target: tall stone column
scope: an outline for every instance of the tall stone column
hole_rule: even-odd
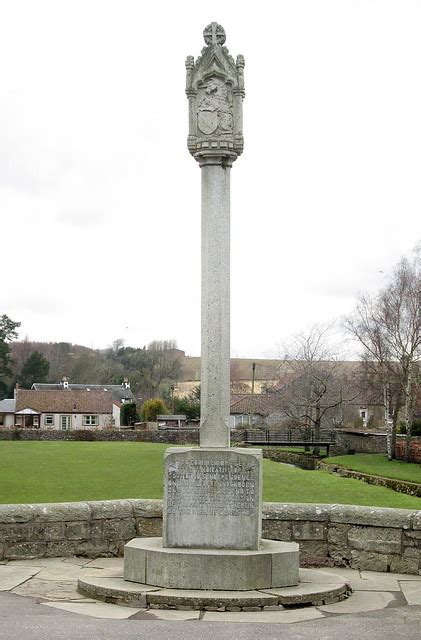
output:
[[[242,119],[242,100],[244,96],[244,83],[243,78],[244,56],[238,56],[236,64],[224,45],[225,33],[222,27],[216,23],[212,23],[203,31],[206,45],[196,63],[191,55],[186,59],[187,79],[186,91],[189,101],[189,125],[188,148],[201,167],[202,179],[202,274],[201,359],[201,410],[200,447],[228,448],[230,444],[229,409],[230,401],[230,171],[233,162],[243,150]]]
[[[202,185],[202,296],[201,329],[202,333],[201,348],[201,412],[200,445],[211,447],[230,447],[229,413],[230,409],[230,184],[230,167],[223,164],[223,157],[204,158],[201,163]]]
[[[239,55],[235,63],[224,44],[226,34],[218,23],[211,23],[204,31],[205,47],[197,61],[190,55],[186,61],[189,108],[189,125],[188,148],[201,168],[202,188],[202,297],[201,408],[200,447],[170,447],[165,451],[164,466],[163,538],[136,538],[125,546],[124,579],[165,588],[243,591],[294,585],[298,583],[298,544],[261,540],[262,450],[230,446],[229,414],[230,332],[230,173],[232,164],[243,150],[242,121],[243,80],[244,58]]]

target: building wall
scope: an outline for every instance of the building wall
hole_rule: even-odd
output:
[[[117,405],[113,403],[113,413],[114,427],[118,429],[121,425],[120,414],[121,416],[121,408]]]
[[[14,414],[3,414],[3,423],[4,424],[0,425],[0,428],[12,428],[14,425]]]
[[[336,433],[336,442],[332,450],[332,455],[339,455],[353,452],[356,453],[387,453],[387,449],[386,434],[382,433],[352,432],[338,430]]]
[[[92,414],[99,416],[99,424],[93,427],[83,425],[83,415],[87,414],[50,414],[41,414],[40,423],[40,428],[43,430],[60,430],[60,415],[71,415],[71,424],[70,429],[73,430],[96,429],[103,429],[111,426],[111,422],[112,418],[111,414]],[[45,425],[45,415],[54,415],[54,425]]]

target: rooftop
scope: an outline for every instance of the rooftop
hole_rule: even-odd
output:
[[[41,413],[112,413],[113,409],[113,398],[111,390],[95,390],[91,391],[70,389],[66,390],[27,390],[17,389],[16,406],[16,412],[29,408]]]

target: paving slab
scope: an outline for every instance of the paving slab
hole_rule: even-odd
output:
[[[81,576],[82,572],[82,567],[74,565],[61,563],[61,565],[54,565],[45,567],[41,569],[37,575],[38,578],[43,580],[64,581],[77,580]]]
[[[123,575],[124,562],[124,558],[98,558],[93,560],[88,560],[85,566],[86,568],[90,568],[117,569],[121,569],[121,575]]]
[[[79,577],[88,576],[93,576],[114,578],[118,578],[123,579],[123,570],[117,567],[115,568],[109,568],[103,569],[92,567],[86,566],[88,567],[83,567]]]
[[[13,589],[13,593],[20,595],[56,601],[65,600],[79,600],[81,597],[76,588],[76,581],[63,581],[41,580],[34,578]]]
[[[338,614],[360,613],[364,612],[380,610],[385,608],[392,602],[394,601],[394,594],[387,592],[360,592],[355,593],[348,599],[334,604],[319,606],[317,610],[324,612]]]
[[[386,577],[382,579],[364,580],[359,580],[351,579],[350,582],[353,591],[400,591],[400,587],[398,582],[392,575],[385,574]]]
[[[177,621],[198,620],[200,615],[200,611],[196,610],[162,610],[156,609],[152,610],[148,609],[147,612],[152,617],[157,620],[173,621]]]
[[[97,602],[93,603],[89,602],[75,602],[71,603],[67,602],[50,602],[46,603],[41,603],[42,605],[70,612],[98,618],[119,619],[126,619],[142,611],[138,608],[120,607],[121,606],[105,603]]]
[[[421,582],[411,581],[405,582],[400,582],[400,586],[405,597],[409,605],[421,605]]]
[[[32,566],[47,567],[67,565],[71,565],[84,566],[90,560],[85,558],[70,557],[64,558],[46,558],[35,558],[23,560],[9,560],[8,563],[11,566]]]
[[[330,569],[326,570],[304,569],[299,569],[300,584],[310,583],[311,582],[321,584],[337,584],[349,581],[349,578],[342,577],[341,574],[331,573]]]
[[[389,577],[395,580],[400,581],[421,581],[421,575],[407,574],[401,574],[395,573],[391,574],[382,572],[366,571],[360,571],[361,579],[366,580],[381,580]]]
[[[263,623],[282,623],[287,624],[306,621],[319,619],[324,617],[321,612],[314,608],[297,608],[299,609],[275,611],[249,612],[205,612],[202,620],[206,622],[212,621],[217,622],[230,622],[245,623],[243,622],[253,623],[258,622]]]
[[[360,571],[357,569],[352,569],[345,567],[327,567],[320,570],[312,569],[300,569],[300,576],[302,572],[310,571],[314,571],[317,573],[320,571],[327,572],[327,573],[342,577],[347,580],[350,579],[360,579]]]
[[[35,575],[40,571],[40,568],[28,567],[11,567],[7,565],[0,565],[0,591],[8,591],[25,582]]]

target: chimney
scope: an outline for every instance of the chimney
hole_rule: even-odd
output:
[[[123,383],[123,385],[126,389],[130,389],[130,383],[127,377],[125,377]]]
[[[17,381],[14,389],[14,397],[15,401],[17,397],[17,393],[20,388],[20,385]]]
[[[69,384],[66,376],[63,376],[62,381],[62,383],[63,389],[67,389],[69,388]]]

